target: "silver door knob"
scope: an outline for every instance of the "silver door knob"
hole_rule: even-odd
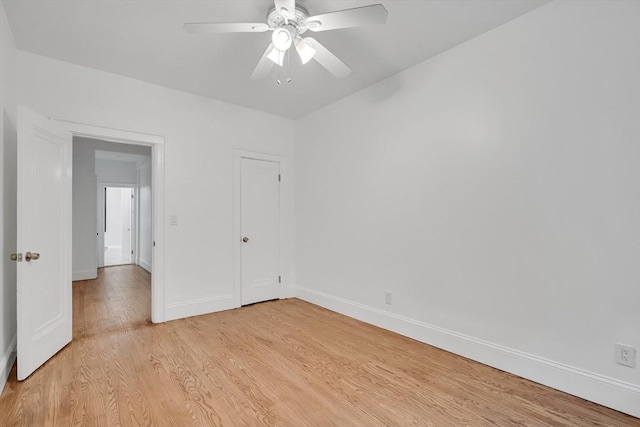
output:
[[[28,263],[29,262],[32,260],[37,260],[40,258],[40,254],[39,253],[35,253],[27,252],[25,255],[25,259]]]
[[[242,241],[245,243],[247,243],[249,240],[249,238],[247,237],[243,237]]]

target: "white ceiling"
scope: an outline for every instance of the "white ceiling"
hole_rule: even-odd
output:
[[[290,74],[294,82],[280,86],[275,83],[279,67],[274,67],[271,76],[262,82],[248,79],[270,40],[270,33],[194,35],[182,31],[183,22],[219,21],[224,22],[263,22],[273,0],[146,1],[50,0],[33,1],[3,0],[17,46],[22,50],[204,96],[295,119],[370,85],[511,20],[547,2],[540,0],[298,0],[312,15],[381,2],[389,12],[387,24],[317,33],[313,36],[354,70],[347,79],[337,80],[314,61],[303,66],[292,56]]]

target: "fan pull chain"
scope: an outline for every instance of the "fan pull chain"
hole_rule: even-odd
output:
[[[278,77],[276,81],[277,85],[281,85],[282,83],[282,68],[284,67],[279,67],[278,70]]]
[[[286,51],[285,55],[286,67],[286,75],[288,75],[289,76],[285,78],[287,83],[292,83],[292,78],[290,77],[291,73],[290,60],[290,49]],[[282,85],[283,80],[282,76],[282,72],[285,67],[285,66],[283,66],[278,69],[278,77],[276,81],[277,85]]]
[[[286,55],[287,75],[288,75],[287,79],[287,83],[292,83],[291,73],[290,60],[290,56],[291,48],[287,50]]]

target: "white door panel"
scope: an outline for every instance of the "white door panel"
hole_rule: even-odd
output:
[[[280,275],[280,186],[279,178],[280,164],[276,162],[248,159],[243,158],[241,164],[241,227],[242,235],[247,241],[242,243],[242,296],[241,300],[243,305],[279,298],[281,296],[279,279]]]
[[[19,117],[17,169],[18,173],[17,218],[17,248],[23,259],[17,263],[17,340],[18,379],[23,380],[70,341],[72,336],[71,238],[71,189],[72,137],[70,133],[60,130],[49,120],[21,107]],[[39,254],[39,258],[28,261],[27,252]]]

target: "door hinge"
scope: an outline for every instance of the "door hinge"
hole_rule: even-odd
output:
[[[278,178],[279,183],[281,180],[281,176],[279,173]]]
[[[153,242],[153,247],[157,246],[156,245],[156,243],[154,240]]]
[[[132,249],[131,252],[132,256],[134,253],[134,251]]]
[[[281,276],[279,276],[279,283],[282,283]]]

